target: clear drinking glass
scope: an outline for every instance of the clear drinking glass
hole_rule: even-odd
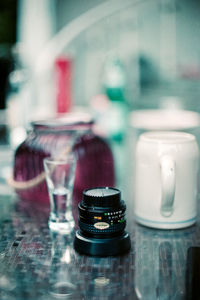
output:
[[[74,221],[72,213],[72,197],[73,189],[75,174],[75,170],[76,160],[74,155],[70,153],[65,159],[47,158],[44,159],[44,167],[46,176],[46,180],[49,194],[50,202],[49,228],[54,231],[66,233],[70,233],[74,226]]]

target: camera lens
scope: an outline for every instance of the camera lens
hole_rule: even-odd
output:
[[[117,188],[103,187],[96,188],[88,189],[83,192],[83,198],[78,207],[79,209],[79,226],[80,230],[77,230],[74,245],[76,250],[82,253],[92,255],[98,255],[102,256],[109,255],[116,255],[129,250],[130,248],[130,239],[128,235],[125,231],[126,224],[125,213],[126,207],[125,203],[121,198],[121,193]]]
[[[108,237],[115,236],[121,234],[124,230],[126,225],[125,216],[125,211],[126,207],[124,202],[121,198],[121,193],[119,190],[112,188],[98,188],[87,190],[83,192],[83,201],[79,205],[79,211],[80,215],[79,222],[80,231],[84,233],[85,235],[95,237]]]

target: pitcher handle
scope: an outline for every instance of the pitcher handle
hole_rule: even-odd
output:
[[[173,213],[173,209],[175,194],[175,185],[176,179],[175,166],[175,162],[172,157],[168,155],[163,155],[160,160],[161,172],[161,206],[160,211],[162,216],[166,217],[170,217]]]

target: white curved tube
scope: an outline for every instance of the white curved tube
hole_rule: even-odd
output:
[[[83,14],[69,23],[63,28],[48,42],[46,46],[42,52],[38,57],[37,61],[36,61],[34,73],[38,75],[42,74],[51,68],[57,56],[62,53],[63,49],[66,48],[69,43],[82,32],[91,26],[95,24],[106,17],[111,15],[132,5],[141,4],[147,0],[111,0],[99,5]]]

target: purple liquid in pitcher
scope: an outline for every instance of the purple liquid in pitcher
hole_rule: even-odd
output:
[[[73,207],[73,211],[77,209],[77,204],[81,201],[83,190],[87,188],[105,186],[114,186],[115,182],[115,177],[114,164],[112,152],[105,140],[94,134],[91,128],[91,122],[86,127],[87,130],[82,132],[82,134],[76,137],[75,141],[73,141],[73,151],[77,157],[77,161],[73,194],[73,199],[72,203]],[[33,132],[29,134],[26,140],[16,150],[14,162],[14,180],[17,181],[24,182],[33,179],[44,171],[43,164],[43,159],[46,157],[59,155],[59,154],[71,141],[74,137],[73,132],[76,132],[76,126],[62,125],[56,125],[56,129],[48,126],[42,126],[37,124],[33,124],[34,128]],[[45,202],[43,203],[49,203],[49,197],[46,182],[44,180],[36,186],[23,190],[16,190],[20,198],[24,200]],[[79,122],[79,129],[81,125]]]

